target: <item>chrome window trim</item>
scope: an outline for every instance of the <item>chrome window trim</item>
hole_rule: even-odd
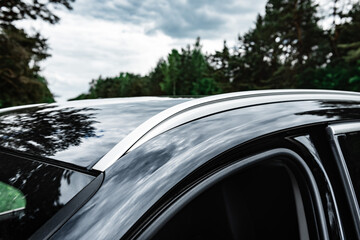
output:
[[[340,91],[312,90],[265,90],[261,91],[249,91],[216,95],[208,97],[196,99],[176,105],[159,113],[143,123],[128,135],[116,145],[93,166],[94,170],[104,171],[126,153],[134,149],[150,139],[164,132],[187,122],[216,113],[233,109],[255,105],[280,102],[307,100],[321,100],[360,101],[360,94]]]
[[[135,238],[141,240],[149,239],[165,224],[167,220],[174,216],[184,206],[200,194],[218,182],[231,175],[232,175],[241,170],[261,162],[278,157],[286,157],[287,161],[294,161],[298,163],[300,167],[304,170],[310,183],[310,187],[314,195],[314,204],[316,208],[315,212],[319,214],[320,221],[319,228],[321,239],[328,240],[329,238],[328,232],[325,220],[325,215],[318,187],[317,186],[316,181],[310,169],[299,155],[292,151],[284,148],[278,148],[255,155],[238,161],[208,177],[188,191],[188,192],[171,204],[171,206],[158,216],[156,216],[156,219],[143,229],[143,232],[138,236],[133,236],[131,239]]]
[[[348,168],[343,154],[338,140],[338,137],[345,133],[356,132],[360,131],[360,123],[343,123],[339,124],[335,124],[328,126],[327,130],[330,136],[330,140],[332,145],[334,155],[339,168],[340,173],[347,196],[355,225],[357,237],[360,239],[360,211],[359,206],[354,188],[352,182]]]

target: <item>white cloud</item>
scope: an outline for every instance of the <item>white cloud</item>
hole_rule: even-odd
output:
[[[166,57],[173,47],[179,49],[189,44],[194,44],[196,37],[200,36],[204,51],[211,52],[222,49],[224,39],[228,40],[228,46],[232,46],[236,40],[238,33],[246,31],[253,26],[257,13],[264,11],[265,0],[252,2],[251,8],[244,6],[244,2],[238,2],[231,0],[226,0],[224,4],[220,1],[214,1],[214,5],[208,1],[189,1],[181,0],[173,2],[148,0],[131,2],[126,0],[110,0],[89,8],[89,2],[79,0],[74,5],[74,12],[58,12],[61,19],[58,25],[51,25],[38,21],[27,21],[19,24],[29,30],[33,27],[46,37],[51,48],[50,52],[52,56],[42,63],[42,73],[48,81],[51,90],[57,97],[59,102],[76,96],[88,90],[90,80],[101,76],[115,76],[120,72],[125,71],[142,74],[146,74],[153,68],[160,57]],[[119,16],[123,8],[133,11],[134,15],[117,17],[116,12]],[[187,13],[192,6],[197,11]],[[160,6],[161,12],[155,9]],[[223,6],[226,2],[230,6]],[[88,15],[85,10],[89,10]],[[198,16],[207,18],[202,19]]]

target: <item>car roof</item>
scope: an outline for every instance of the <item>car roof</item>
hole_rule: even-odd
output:
[[[360,102],[360,94],[352,92],[320,90],[266,90],[262,91],[248,91],[216,95],[197,99],[183,98],[140,97],[130,98],[86,100],[51,104],[42,104],[10,108],[0,110],[0,146],[35,155],[53,159],[89,169],[104,171],[117,161],[121,157],[156,136],[173,128],[198,119],[218,113],[239,108],[247,108],[264,104],[294,101],[317,100],[348,101],[355,101]]]
[[[158,135],[171,129],[191,121],[217,113],[234,109],[272,103],[292,101],[317,100],[350,101],[360,101],[360,94],[354,92],[319,90],[265,90],[261,91],[248,91],[223,94],[196,99],[176,105],[159,113],[142,124],[122,140],[97,163],[93,168],[98,170],[103,171],[113,164],[115,161],[128,152],[131,151],[150,139]]]
[[[271,149],[293,147],[297,145],[296,138],[301,137],[308,138],[319,137],[318,140],[326,142],[326,127],[339,122],[358,122],[360,118],[360,104],[359,94],[327,91],[295,91],[267,91],[265,92],[250,92],[254,97],[242,97],[228,105],[228,109],[222,106],[228,101],[213,105],[205,103],[189,110],[175,115],[164,122],[166,127],[169,120],[171,124],[169,130],[164,129],[157,135],[141,144],[113,162],[105,171],[105,177],[100,189],[55,235],[53,239],[73,238],[107,238],[121,239],[131,228],[151,215],[153,207],[159,203],[167,204],[175,193],[177,194],[190,184],[222,166],[229,164],[234,161],[241,161],[247,157]],[[208,100],[204,98],[192,100],[196,102]],[[220,110],[213,109],[214,106],[219,106]]]
[[[1,109],[0,112],[0,146],[4,148],[10,149],[41,157],[49,158],[81,167],[86,168],[90,168],[105,154],[143,122],[160,112],[170,107],[189,100],[189,98],[142,97],[129,98],[107,99],[87,100],[49,104],[39,104]]]

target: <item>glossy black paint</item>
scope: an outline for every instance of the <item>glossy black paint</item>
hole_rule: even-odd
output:
[[[303,200],[307,200],[312,199],[313,203],[304,202],[305,209],[305,214],[308,216],[315,214],[314,218],[308,218],[308,232],[312,239],[328,239],[319,236],[327,236],[327,232],[321,223],[315,223],[316,216],[324,220],[323,214],[310,206],[316,205],[317,185],[312,179],[310,171],[301,157],[291,150],[284,148],[278,148],[272,144],[269,151],[261,152],[264,148],[257,148],[255,155],[251,154],[244,154],[240,153],[235,149],[224,154],[218,159],[226,163],[226,159],[232,159],[231,164],[225,164],[212,173],[209,177],[195,186],[173,202],[170,207],[152,222],[150,226],[146,226],[144,232],[138,231],[141,235],[132,235],[130,239],[152,239],[153,233],[164,227],[162,223],[167,223],[172,218],[172,214],[177,211],[183,212],[182,208],[193,202],[193,197],[208,191],[207,187],[216,185],[223,181],[228,177],[234,177],[238,172],[239,176],[244,174],[251,169],[256,169],[265,168],[267,173],[261,174],[255,174],[255,181],[260,181],[262,184],[257,187],[251,183],[251,177],[246,180],[242,180],[240,184],[235,184],[236,188],[231,191],[235,194],[242,191],[238,188],[241,185],[254,191],[249,197],[246,197],[247,200],[252,199],[253,206],[255,209],[248,212],[248,208],[244,209],[244,214],[241,218],[245,221],[243,226],[248,226],[252,229],[245,230],[241,238],[228,238],[231,239],[263,239],[267,237],[262,236],[254,237],[257,233],[252,234],[252,237],[244,237],[246,231],[251,231],[258,227],[265,230],[277,221],[278,213],[271,214],[273,219],[270,224],[263,223],[255,227],[250,227],[252,220],[256,219],[262,213],[257,211],[262,208],[265,214],[272,204],[270,199],[274,196],[278,197],[285,192],[284,188],[280,193],[276,193],[277,189],[272,191],[270,189],[276,188],[276,183],[268,184],[275,179],[270,180],[269,174],[284,167],[295,176],[299,183],[308,183],[299,185],[302,190]],[[270,195],[268,203],[266,195],[253,200],[254,195],[266,193]],[[287,239],[298,239],[299,235],[284,237]],[[260,222],[261,216],[259,220],[255,220],[255,224]],[[277,203],[274,203],[272,207],[276,208]],[[175,196],[174,192],[170,192],[170,195]],[[269,239],[275,239],[276,237],[270,237],[268,234]],[[249,223],[245,223],[247,218],[249,218]],[[283,197],[288,201],[290,197]],[[213,199],[205,199],[205,201],[210,201]],[[259,190],[262,193],[254,193]],[[284,227],[287,224],[280,224]],[[246,206],[251,208],[251,204]],[[263,189],[265,185],[267,190]],[[216,157],[213,161],[217,161]],[[288,216],[285,219],[292,217]],[[279,146],[286,146],[280,144]]]
[[[32,235],[29,239],[30,240],[45,239],[49,239],[68,219],[73,216],[74,213],[86,203],[88,199],[89,199],[94,195],[101,185],[104,177],[104,173],[101,173],[93,180],[88,184],[77,194],[59,211],[54,215]]]
[[[62,104],[54,104],[28,108],[6,112],[0,114],[0,146],[38,156],[51,158],[84,167],[92,166],[96,162],[114,146],[139,125],[151,117],[165,109],[188,100],[181,98],[177,99],[163,98],[134,98],[124,102],[117,102],[116,100],[108,99],[100,101],[95,100],[91,100],[87,102],[69,102]]]
[[[308,163],[310,166],[313,165],[313,171],[319,188],[325,212],[326,221],[330,239],[344,239],[344,234],[342,230],[342,224],[336,204],[335,195],[330,179],[324,167],[318,152],[312,139],[312,136],[308,135],[303,135],[301,136],[294,137],[294,140],[302,145],[309,152],[311,156],[314,161]],[[317,163],[315,167],[313,164]]]
[[[267,104],[243,108],[213,115],[183,125],[157,136],[120,159],[110,168],[106,171],[103,185],[91,200],[81,209],[54,235],[54,239],[62,239],[66,238],[77,239],[120,239],[132,227],[134,223],[167,192],[193,171],[225,151],[250,141],[254,141],[270,134],[283,133],[289,130],[305,126],[344,120],[351,120],[360,119],[360,110],[357,103],[351,102],[301,101],[294,101],[272,104]]]

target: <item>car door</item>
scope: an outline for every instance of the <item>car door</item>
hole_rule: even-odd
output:
[[[330,125],[327,130],[331,139],[332,148],[336,161],[346,195],[347,200],[350,208],[355,229],[358,239],[360,239],[360,211],[359,207],[360,193],[360,122],[348,122],[346,123],[339,123]]]
[[[311,171],[303,159],[293,151],[285,148],[276,148],[234,161],[227,165],[205,174],[160,210],[156,217],[134,237],[141,239],[297,239],[301,240],[310,239],[329,239],[323,208],[317,184]]]

